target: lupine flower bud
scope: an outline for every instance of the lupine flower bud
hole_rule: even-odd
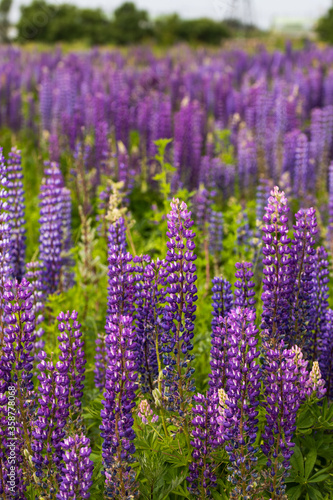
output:
[[[308,397],[315,395],[319,399],[323,398],[326,392],[325,381],[322,379],[318,361],[315,361],[313,364],[312,369],[309,375],[309,378],[307,382],[307,391]]]
[[[148,401],[146,400],[142,400],[139,405],[138,408],[138,416],[141,420],[143,424],[147,425],[149,422],[154,423],[158,421],[159,417],[153,413],[153,411],[150,406]]]

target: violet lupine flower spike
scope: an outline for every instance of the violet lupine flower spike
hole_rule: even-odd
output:
[[[319,364],[320,370],[325,381],[327,390],[327,396],[331,399],[333,399],[333,311],[330,309],[328,309],[325,314],[326,318],[321,335],[321,341],[319,349]]]
[[[60,335],[58,336],[60,352],[59,361],[56,366],[60,373],[67,373],[69,378],[69,389],[68,400],[70,407],[70,412],[74,413],[81,409],[82,402],[83,390],[84,386],[83,382],[85,378],[85,367],[86,361],[83,350],[84,342],[81,338],[83,333],[80,331],[81,325],[77,320],[78,314],[75,310],[71,313],[65,313],[61,312],[57,318],[59,322],[58,327]],[[73,406],[76,409],[73,411]]]
[[[100,427],[103,440],[102,453],[105,475],[105,492],[106,498],[123,500],[133,498],[138,494],[135,480],[135,473],[130,466],[135,449],[133,442],[134,438],[132,410],[135,405],[135,392],[137,388],[138,368],[136,361],[138,348],[135,341],[136,334],[132,326],[132,318],[128,316],[121,316],[111,315],[109,319],[107,343],[109,347],[109,363],[106,373],[106,380],[103,404],[104,408],[101,412],[102,422]]]
[[[257,347],[258,341],[256,337],[258,331],[255,325],[255,312],[249,308],[242,309],[238,307],[229,313],[227,318],[228,326],[228,356],[226,376],[226,395],[225,407],[222,417],[223,437],[227,443],[226,447],[231,463],[231,474],[229,479],[234,486],[230,498],[241,499],[248,499],[251,493],[255,493],[255,481],[256,475],[254,468],[256,461],[254,444],[257,436],[258,426],[258,413],[257,408],[259,404],[260,382],[259,365],[257,361],[259,354]]]
[[[288,332],[288,323],[290,312],[290,298],[292,294],[292,286],[290,282],[290,265],[291,263],[289,246],[290,240],[288,237],[288,214],[289,209],[287,200],[283,192],[279,191],[277,186],[272,191],[266,208],[266,212],[263,218],[264,224],[262,229],[264,233],[263,240],[264,245],[262,250],[264,257],[263,261],[264,267],[263,290],[262,297],[263,303],[262,322],[261,326],[266,336],[270,337],[273,343],[284,337]]]
[[[44,281],[47,293],[53,293],[57,291],[60,285],[62,264],[62,257],[61,255],[63,243],[63,222],[62,218],[63,210],[63,176],[56,163],[46,164],[45,173],[42,183],[40,193],[40,250],[40,258],[43,263],[44,269]]]
[[[108,363],[108,347],[106,343],[106,337],[109,332],[109,316],[115,318],[122,315],[133,315],[135,307],[134,299],[135,287],[134,289],[135,277],[134,273],[135,268],[132,264],[132,255],[127,251],[124,221],[120,219],[110,226],[109,233],[108,258],[108,302],[107,317],[105,329],[105,334],[99,334],[96,343],[95,368],[95,383],[98,388],[103,389],[105,384],[105,374]]]
[[[213,278],[212,283],[213,283],[212,290],[212,305],[213,309],[212,313],[213,317],[211,324],[213,329],[217,324],[217,322],[220,316],[223,318],[230,312],[233,306],[233,296],[231,288],[231,284],[225,279],[221,276]]]
[[[228,326],[227,317],[220,316],[216,321],[212,329],[210,359],[211,373],[209,376],[209,384],[208,397],[212,398],[213,395],[217,395],[218,390],[222,388],[225,389],[226,383],[227,356],[228,348]],[[215,397],[215,401],[217,405],[217,400]]]
[[[31,297],[34,289],[24,277],[20,283],[8,281],[5,283],[3,296],[5,304],[4,309],[5,316],[4,343],[3,352],[0,362],[0,433],[2,445],[0,453],[1,459],[1,475],[7,485],[4,489],[6,494],[10,495],[8,474],[12,471],[10,458],[12,446],[14,447],[16,460],[14,485],[17,498],[23,498],[27,482],[23,480],[23,472],[27,473],[29,467],[26,454],[32,456],[30,429],[31,422],[30,414],[34,399],[32,377],[33,358],[31,354],[35,337],[34,331],[35,317],[32,311],[32,304]],[[7,390],[11,395],[11,404],[6,395]],[[8,425],[8,421],[15,420],[15,426]],[[11,415],[15,418],[9,418],[9,407],[11,407]]]
[[[211,193],[201,184],[194,198],[193,203],[196,212],[195,216],[197,226],[201,233],[202,237],[202,242],[205,256],[206,266],[206,290],[208,291],[210,283],[210,262],[209,247],[210,235],[208,231],[209,226],[208,226],[212,211],[211,206],[212,202]]]
[[[305,344],[308,329],[307,326],[311,318],[310,317],[311,312],[309,306],[311,299],[311,294],[313,287],[313,275],[315,260],[315,251],[314,247],[315,241],[313,237],[318,231],[317,226],[315,209],[311,208],[308,210],[301,210],[295,214],[296,222],[294,226],[294,236],[291,247],[292,269],[291,277],[294,289],[292,306],[290,318],[290,328],[291,336],[288,340],[293,344]]]
[[[312,283],[313,286],[309,302],[309,314],[310,320],[308,326],[308,335],[309,343],[305,346],[309,357],[313,362],[317,359],[319,350],[322,343],[322,335],[324,334],[326,325],[327,313],[329,306],[328,302],[329,296],[329,267],[328,254],[324,247],[318,247],[314,256]]]
[[[174,199],[171,205],[171,211],[168,215],[168,232],[166,233],[169,238],[167,245],[168,249],[164,265],[163,273],[166,283],[165,305],[162,326],[164,330],[161,338],[164,367],[164,394],[167,400],[167,409],[178,412],[182,418],[185,414],[185,409],[192,396],[190,394],[194,389],[193,381],[190,377],[194,371],[190,364],[194,357],[189,352],[194,348],[192,343],[196,308],[195,303],[197,299],[195,283],[197,279],[195,262],[196,256],[193,252],[195,245],[193,241],[195,233],[190,229],[194,224],[184,202]]]
[[[24,227],[25,223],[25,204],[23,184],[22,182],[23,176],[21,161],[21,154],[17,149],[13,148],[9,154],[9,158],[7,162],[7,184],[11,231],[11,244],[12,276],[20,282],[24,274],[25,258],[25,242],[26,238],[25,233],[26,231]]]
[[[56,477],[59,473],[62,459],[62,442],[65,437],[65,429],[68,422],[69,412],[69,376],[63,368],[63,362],[58,362],[55,366],[52,360],[47,358],[47,354],[43,351],[39,351],[38,356],[40,362],[37,366],[39,373],[37,377],[39,381],[38,391],[39,395],[39,406],[36,419],[33,425],[32,436],[33,440],[32,445],[33,456],[32,460],[35,466],[35,474],[38,479],[37,484],[40,488],[41,493],[48,488],[51,494],[55,492]]]
[[[134,295],[136,309],[135,326],[139,348],[139,360],[140,384],[142,392],[152,394],[159,374],[156,346],[159,346],[160,328],[157,321],[159,313],[158,306],[159,293],[157,284],[158,270],[161,264],[159,261],[157,263],[151,262],[150,257],[146,255],[139,257],[135,257],[133,260],[136,266],[137,279],[135,285],[135,297]]]
[[[263,373],[265,395],[266,423],[262,436],[264,443],[261,447],[267,458],[267,471],[266,478],[268,490],[273,500],[282,499],[285,491],[284,478],[290,468],[290,459],[293,453],[293,434],[296,428],[296,416],[301,400],[301,396],[298,385],[298,367],[295,359],[296,355],[295,351],[284,348],[284,342],[273,347],[265,345]]]
[[[61,290],[67,290],[74,285],[74,274],[72,270],[74,264],[74,260],[70,254],[73,245],[72,238],[72,211],[71,194],[70,190],[63,186],[62,191],[62,249],[61,254],[62,260],[61,283]]]
[[[9,209],[7,183],[8,185],[7,170],[2,152],[2,148],[0,148],[0,353],[3,346],[4,326],[4,301],[3,296],[5,283],[9,278],[11,274],[12,261],[10,247],[11,249],[11,230]]]
[[[109,231],[108,240],[110,246],[117,246],[121,252],[126,253],[127,251],[126,233],[126,229],[125,222],[123,217],[120,217],[115,223],[110,225]]]
[[[216,273],[218,272],[218,268],[220,263],[220,255],[222,251],[223,247],[223,216],[222,212],[217,212],[213,210],[211,212],[208,231],[209,231],[209,252],[213,255]]]
[[[234,293],[235,297],[235,305],[243,308],[246,307],[253,307],[256,302],[254,288],[256,284],[252,280],[254,274],[252,270],[252,263],[246,262],[240,263],[235,263],[236,269],[235,277],[238,279],[235,283],[235,287],[236,289]]]
[[[94,466],[93,462],[89,458],[91,453],[90,440],[83,435],[74,435],[76,436],[66,438],[61,444],[63,452],[63,459],[64,465],[62,469],[61,481],[59,491],[56,496],[56,500],[69,500],[74,498],[81,499],[86,499],[90,498],[89,490],[92,485],[92,477]]]
[[[215,429],[211,425],[211,420],[214,413],[214,409],[207,398],[200,393],[193,397],[196,404],[192,407],[192,412],[194,417],[191,422],[191,445],[193,449],[192,454],[192,461],[189,466],[189,475],[186,480],[189,483],[188,490],[195,496],[203,500],[211,497],[211,488],[215,488],[217,484],[217,479],[214,473],[215,465],[211,458],[212,452],[216,446],[216,440]]]
[[[333,162],[332,162],[329,167],[329,174],[328,195],[329,196],[328,203],[328,217],[329,215],[327,230],[327,240],[329,247],[332,253],[333,251]]]
[[[31,284],[33,288],[33,292],[32,299],[33,304],[32,311],[35,315],[35,329],[36,339],[34,344],[34,348],[31,354],[34,355],[35,361],[37,360],[37,355],[39,350],[43,349],[45,345],[45,341],[42,339],[44,332],[43,328],[36,328],[45,320],[43,315],[45,295],[43,283],[43,273],[42,266],[41,262],[36,262],[30,262],[26,264],[26,272],[25,277]]]

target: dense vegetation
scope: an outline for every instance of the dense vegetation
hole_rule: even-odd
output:
[[[154,21],[149,18],[147,11],[137,9],[134,3],[126,2],[116,9],[111,17],[100,9],[82,8],[69,4],[49,4],[42,0],[34,0],[30,5],[21,5],[21,16],[17,25],[19,42],[35,41],[48,43],[82,41],[92,45],[111,44],[125,45],[139,43],[145,41],[153,41],[163,45],[178,42],[202,43],[207,44],[219,45],[221,41],[229,36],[229,31],[224,24],[210,19],[184,20],[177,15],[162,17]]]
[[[331,44],[333,43],[333,8],[331,8],[327,13],[327,14],[320,19],[319,20],[316,27],[316,30],[321,40],[322,40]]]
[[[176,48],[159,57],[143,46],[125,52],[98,50],[64,54],[58,49],[46,53],[1,48],[0,111],[1,129],[0,200],[0,498],[35,499],[133,498],[177,500],[181,498],[331,500],[333,488],[333,313],[331,272],[333,241],[333,51],[308,44],[305,50],[294,50],[288,43],[285,51],[269,53],[261,47],[253,56],[241,51]]]

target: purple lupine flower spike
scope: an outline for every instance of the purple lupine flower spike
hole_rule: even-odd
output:
[[[124,218],[120,217],[115,223],[110,225],[109,232],[108,241],[110,246],[117,246],[121,252],[126,253],[127,249],[126,234],[126,228]]]
[[[332,162],[329,167],[329,175],[328,196],[329,196],[328,203],[328,213],[329,219],[328,217],[327,238],[329,246],[332,252],[333,248],[333,162]]]
[[[220,316],[225,317],[229,313],[233,306],[233,296],[231,288],[231,284],[225,279],[221,276],[213,278],[212,283],[213,283],[212,290],[212,304],[213,310],[212,312],[213,318],[211,323],[213,328],[217,325],[217,321]]]
[[[255,312],[248,308],[242,309],[238,307],[229,313],[227,318],[228,324],[228,351],[226,393],[225,409],[222,416],[224,439],[227,443],[226,448],[231,464],[232,473],[229,480],[233,483],[231,498],[237,499],[255,490],[255,474],[252,468],[256,461],[254,444],[256,440],[258,429],[258,413],[257,408],[259,404],[260,382],[259,365],[257,361],[259,354],[257,347],[258,340],[256,338],[258,331],[255,325]]]
[[[323,325],[321,334],[319,350],[319,364],[320,370],[325,381],[327,390],[327,395],[331,400],[333,397],[333,311],[330,309],[328,309],[325,314],[326,320]]]
[[[100,427],[103,440],[102,449],[102,454],[105,473],[105,498],[118,499],[126,498],[133,494],[132,498],[137,495],[137,490],[134,471],[130,466],[135,449],[133,442],[134,438],[132,410],[135,405],[135,390],[137,389],[138,367],[136,360],[138,347],[135,341],[135,331],[132,326],[132,318],[128,316],[109,315],[109,319],[107,343],[109,348],[109,363],[106,373],[106,380],[103,404],[104,408],[101,412],[102,422]]]
[[[73,245],[72,236],[72,208],[71,195],[70,190],[63,186],[62,191],[62,251],[61,255],[62,257],[62,262],[61,285],[62,290],[67,290],[74,285],[74,275],[72,268],[74,265],[74,261],[70,254]]]
[[[134,299],[134,295],[135,291],[134,286],[135,279],[134,272],[135,268],[132,265],[132,255],[127,251],[125,227],[123,219],[120,219],[110,226],[109,231],[108,260],[108,305],[106,325],[105,328],[106,334],[99,334],[96,343],[95,368],[95,383],[98,388],[103,389],[105,384],[105,375],[108,362],[108,348],[106,344],[106,337],[109,332],[109,317],[114,316],[133,314],[135,308]]]
[[[62,473],[59,491],[56,496],[56,500],[69,500],[73,498],[77,498],[86,499],[90,498],[89,490],[92,485],[92,477],[94,466],[93,462],[89,458],[91,453],[90,440],[83,435],[76,435],[73,437],[69,437],[64,440],[61,445],[62,445],[64,466],[62,468]]]
[[[43,339],[44,329],[42,328],[36,328],[43,322],[44,318],[43,313],[44,309],[45,293],[43,283],[43,273],[42,266],[41,262],[31,262],[26,264],[26,270],[25,278],[30,282],[33,287],[34,291],[32,296],[33,304],[32,310],[35,315],[35,329],[36,339],[32,353],[37,361],[37,355],[40,350],[44,349],[45,343]]]
[[[78,313],[75,311],[70,312],[65,313],[61,312],[57,318],[59,322],[58,327],[60,334],[58,337],[60,350],[59,361],[56,366],[63,373],[67,373],[69,377],[69,394],[68,398],[71,409],[74,405],[76,407],[75,411],[81,408],[85,375],[85,367],[86,361],[83,350],[84,342],[82,339],[81,324],[77,322]]]
[[[8,183],[7,174],[7,170],[2,152],[2,148],[0,148],[0,353],[3,346],[4,328],[4,300],[3,295],[5,290],[4,286],[11,274],[12,261],[11,254],[11,231],[10,218],[7,187]]]
[[[11,245],[12,273],[13,277],[19,281],[22,279],[24,273],[25,259],[25,223],[25,202],[23,185],[22,181],[23,177],[21,162],[21,156],[20,151],[12,147],[7,163],[7,192],[10,216],[11,234]]]
[[[195,246],[193,240],[196,234],[190,229],[194,224],[184,202],[174,199],[171,205],[171,211],[168,215],[168,230],[167,235],[169,239],[167,245],[168,249],[164,265],[163,274],[165,281],[165,300],[167,304],[164,309],[163,322],[162,326],[164,330],[161,338],[164,367],[163,373],[165,377],[164,384],[165,396],[168,400],[167,407],[172,411],[179,411],[180,417],[184,415],[185,406],[190,399],[190,392],[194,390],[193,381],[190,376],[194,371],[190,364],[194,357],[190,353],[193,348],[192,344],[197,295],[197,289],[195,283],[197,279],[195,261],[197,256],[193,253]]]
[[[212,335],[210,357],[211,374],[209,376],[209,384],[208,397],[215,395],[214,401],[217,404],[216,396],[219,389],[225,389],[226,385],[227,354],[228,352],[228,329],[227,314],[225,317],[219,316],[215,321],[214,326],[212,326]]]
[[[294,194],[296,198],[301,194],[305,194],[308,186],[309,164],[309,147],[308,140],[305,134],[300,134],[297,139],[296,145],[295,160],[295,165],[294,188]]]
[[[62,221],[63,205],[63,177],[56,163],[46,164],[45,173],[41,186],[40,195],[40,258],[43,263],[44,271],[44,280],[47,293],[55,293],[59,288],[61,280],[62,261],[63,231]]]
[[[255,291],[252,289],[255,287],[255,283],[252,280],[254,274],[252,270],[252,263],[246,262],[240,263],[235,263],[236,269],[235,277],[238,279],[235,283],[235,306],[243,307],[253,307],[256,302],[255,295]]]
[[[253,234],[250,228],[248,216],[247,211],[243,210],[240,215],[238,222],[237,233],[237,248],[239,252],[242,246],[245,253],[249,252],[252,246],[252,242]]]
[[[9,281],[5,282],[3,295],[4,303],[5,324],[2,354],[0,361],[0,424],[8,423],[5,427],[1,428],[0,435],[2,444],[0,454],[1,460],[0,464],[2,477],[7,485],[3,488],[6,495],[10,496],[9,474],[11,470],[11,450],[14,445],[16,460],[14,466],[15,470],[14,487],[18,498],[24,498],[24,492],[27,488],[22,476],[23,470],[22,465],[24,461],[23,449],[27,449],[29,454],[32,455],[29,430],[31,422],[30,414],[34,399],[32,378],[33,358],[31,354],[35,337],[34,331],[35,317],[32,311],[32,304],[31,297],[34,289],[24,277],[20,283]],[[9,407],[11,405],[11,415],[15,417],[16,426],[8,425]],[[12,399],[9,405],[9,394]]]
[[[60,467],[62,459],[62,448],[61,444],[65,436],[65,428],[67,424],[69,415],[69,377],[65,365],[59,362],[55,366],[52,360],[47,358],[47,354],[43,351],[39,351],[38,356],[40,362],[37,367],[39,371],[38,379],[39,383],[38,389],[39,395],[39,406],[36,419],[34,423],[32,432],[33,442],[32,441],[33,460],[36,470],[36,475],[41,481],[40,485],[45,489],[44,479],[47,483],[48,478],[48,474],[55,476],[60,472]],[[55,489],[52,486],[50,493],[54,493]]]
[[[136,317],[135,326],[139,347],[139,360],[140,384],[142,392],[149,392],[152,394],[158,375],[158,364],[156,348],[156,343],[159,344],[160,328],[158,324],[158,320],[159,312],[158,307],[159,293],[157,283],[159,267],[161,265],[159,261],[157,263],[151,262],[150,257],[146,256],[136,257],[133,260],[136,265],[136,273],[138,273],[138,278],[135,285],[135,293]]]
[[[45,130],[50,130],[51,128],[53,96],[52,95],[52,83],[49,70],[48,68],[43,68],[42,80],[41,84],[40,95],[40,110],[42,129]]]
[[[211,498],[211,488],[215,488],[217,484],[217,479],[214,470],[216,466],[211,460],[211,453],[215,447],[216,443],[216,438],[214,430],[211,425],[211,418],[213,411],[208,399],[200,393],[194,396],[195,405],[191,408],[194,417],[191,422],[192,426],[191,437],[191,444],[193,448],[192,455],[192,461],[189,465],[189,476],[186,478],[189,484],[188,489],[194,496],[201,498]]]
[[[212,203],[211,194],[202,184],[198,190],[193,199],[193,206],[195,210],[195,220],[198,227],[200,231],[205,232],[207,227],[207,225],[211,215],[211,205]]]
[[[309,302],[309,315],[310,319],[307,327],[308,331],[308,341],[305,347],[308,357],[314,361],[317,359],[322,339],[322,334],[324,333],[326,325],[327,313],[329,306],[328,302],[329,296],[329,267],[328,254],[324,247],[318,247],[314,256],[312,279],[312,290]]]
[[[262,297],[263,303],[262,322],[261,326],[265,334],[274,339],[279,339],[288,333],[288,322],[290,311],[290,298],[292,294],[292,286],[290,282],[290,266],[291,260],[289,256],[290,252],[289,247],[290,240],[288,237],[288,213],[289,209],[287,200],[283,192],[279,191],[277,186],[272,191],[266,208],[266,212],[263,218],[264,224],[262,229],[264,233],[263,238],[264,245],[262,250],[264,257],[263,261],[264,267],[263,290]]]
[[[294,443],[292,442],[293,434],[296,428],[296,416],[301,400],[301,396],[298,385],[298,368],[295,360],[296,352],[284,348],[284,341],[274,347],[265,345],[263,374],[265,397],[266,422],[262,438],[265,444],[261,445],[262,450],[267,457],[267,468],[268,466],[267,478],[269,482],[269,491],[274,493],[278,492],[283,493],[285,489],[284,478],[290,468],[290,459],[293,453],[293,449]]]
[[[296,213],[296,223],[294,226],[294,236],[291,246],[292,269],[291,280],[294,289],[290,323],[290,331],[292,337],[288,339],[293,343],[305,342],[307,334],[307,325],[311,318],[310,317],[311,312],[309,306],[313,288],[313,274],[315,263],[315,251],[314,246],[315,242],[314,237],[318,231],[317,226],[315,209],[311,208],[307,210],[302,209]]]
[[[222,212],[217,212],[212,210],[210,215],[208,231],[209,231],[209,251],[214,257],[218,264],[219,259],[219,255],[221,254],[223,247],[223,217]]]

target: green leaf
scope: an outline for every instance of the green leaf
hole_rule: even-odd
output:
[[[328,478],[333,475],[327,471],[330,470],[332,470],[332,466],[330,464],[330,466],[326,468],[319,471],[311,477],[310,478],[308,481],[308,483],[315,483],[323,481],[328,479]]]
[[[301,412],[299,417],[297,420],[297,426],[298,430],[301,430],[306,429],[312,427],[313,423],[314,423],[315,419],[314,415],[311,413],[309,409],[306,409]]]
[[[302,453],[299,447],[296,445],[294,448],[294,453],[291,460],[294,469],[298,472],[301,477],[304,477],[304,461]]]
[[[308,491],[310,500],[322,500],[323,498],[321,492],[317,489],[311,486],[309,486]]]
[[[287,490],[289,500],[298,500],[300,497],[302,493],[302,486],[300,485],[298,485],[291,488]]]
[[[308,479],[312,471],[314,466],[317,459],[317,452],[315,449],[311,449],[309,453],[306,455],[305,462],[305,479]]]

